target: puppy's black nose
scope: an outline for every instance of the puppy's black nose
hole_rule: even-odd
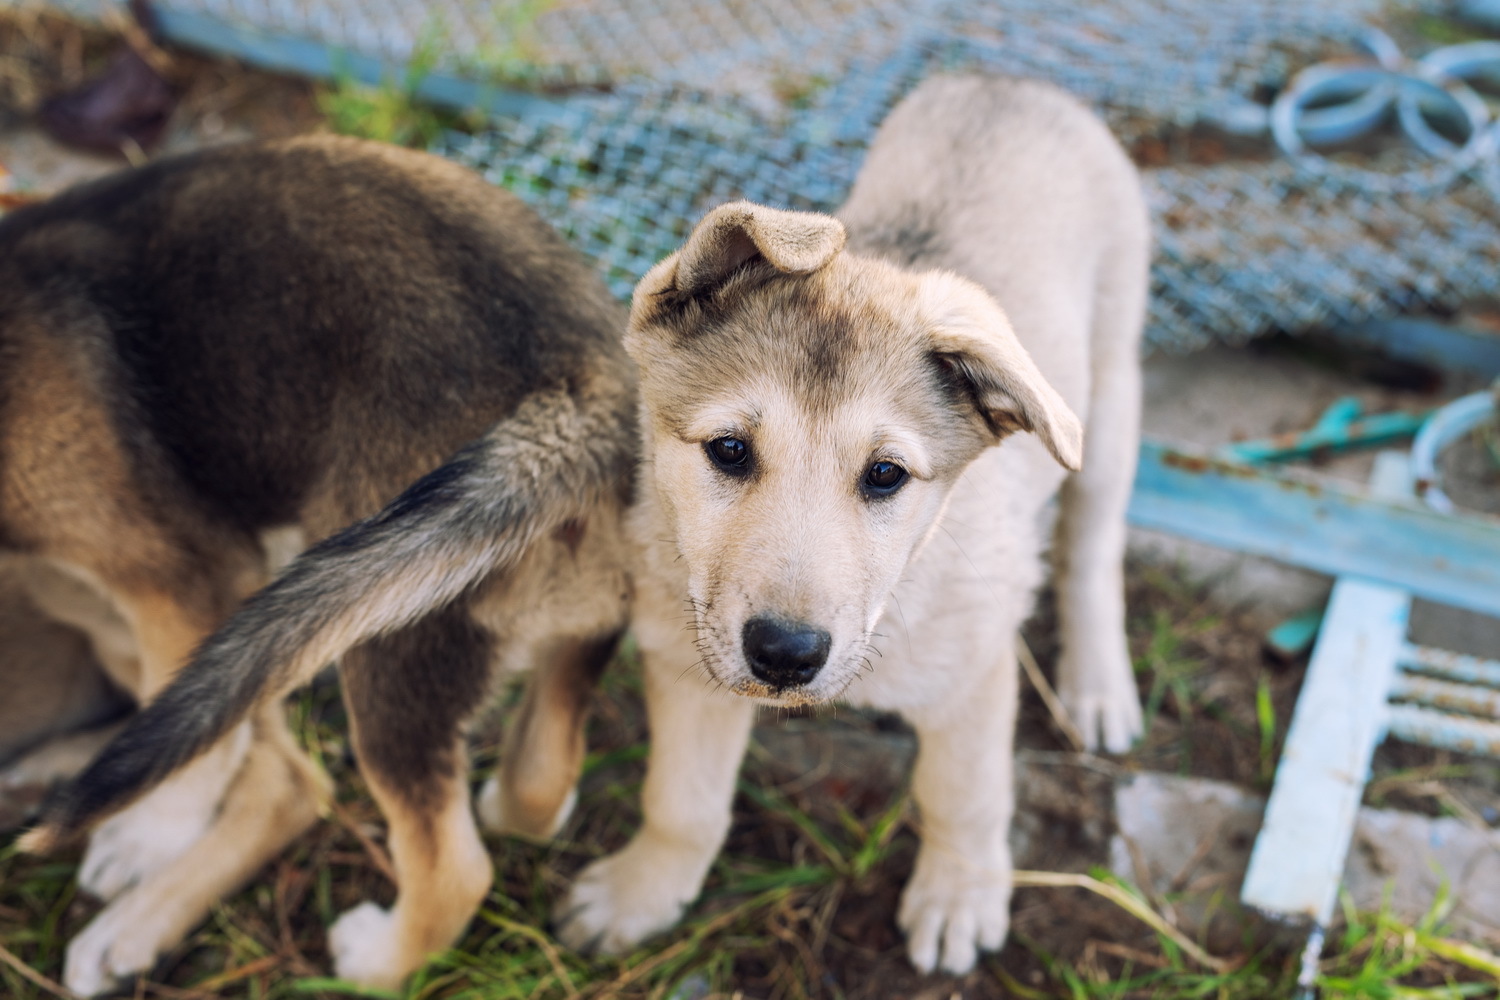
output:
[[[812,680],[826,661],[831,645],[829,632],[801,623],[766,617],[758,617],[747,621],[742,633],[742,645],[748,663],[754,676],[765,683],[779,689],[804,684]]]

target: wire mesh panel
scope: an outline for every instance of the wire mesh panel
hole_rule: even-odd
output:
[[[629,84],[606,96],[575,97],[557,119],[516,123],[474,137],[449,137],[440,149],[524,195],[601,262],[621,294],[655,260],[679,243],[694,219],[716,202],[739,196],[793,208],[834,209],[848,188],[872,133],[891,105],[920,79],[933,71],[973,69],[1047,77],[1095,102],[1125,142],[1203,124],[1236,127],[1262,109],[1251,98],[1283,87],[1291,71],[1334,53],[1351,52],[1362,27],[1391,11],[1370,3],[1122,3],[1075,8],[1062,16],[1049,3],[933,4],[893,11],[872,6],[803,57],[784,58],[777,71],[796,65],[805,89],[769,103],[744,84],[690,89],[656,80]],[[1158,346],[1182,349],[1216,340],[1241,341],[1270,330],[1356,320],[1422,307],[1452,307],[1497,289],[1500,213],[1487,189],[1464,181],[1438,198],[1431,191],[1394,196],[1334,182],[1269,156],[1261,161],[1151,169],[1146,176],[1160,240],[1149,339]]]
[[[254,29],[301,38],[403,64],[426,41],[433,43],[441,68],[468,73],[531,74],[550,85],[610,85],[633,79],[718,93],[765,94],[786,76],[842,81],[850,68],[902,49],[947,40],[985,51],[998,70],[1047,75],[1094,98],[1118,94],[1153,118],[1185,121],[1233,96],[1243,99],[1261,82],[1279,83],[1290,65],[1318,52],[1347,45],[1360,26],[1390,7],[1376,0],[1083,0],[1069,5],[1039,0],[607,0],[308,0],[162,0],[159,9],[201,13]]]
[[[716,202],[741,197],[792,208],[832,210],[843,199],[881,117],[922,78],[942,70],[979,70],[1049,78],[1094,104],[1131,148],[1205,126],[1241,135],[1266,132],[1268,99],[1304,66],[1358,53],[1366,29],[1440,8],[1436,0],[1085,0],[1064,6],[1051,0],[540,0],[432,0],[169,0],[157,8],[210,16],[246,30],[298,38],[401,65],[417,57],[434,72],[541,90],[557,98],[475,135],[447,134],[434,147],[520,194],[600,262],[621,295],[656,260],[679,244],[693,221]],[[1146,171],[1159,243],[1148,337],[1158,347],[1177,348],[1429,307],[1449,308],[1500,291],[1500,207],[1476,167],[1407,192],[1310,171],[1279,157],[1268,137],[1249,141],[1254,158],[1199,165],[1184,161]]]

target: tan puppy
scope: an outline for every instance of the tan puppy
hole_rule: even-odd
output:
[[[937,78],[924,84],[888,117],[839,220],[739,203],[716,208],[636,289],[626,348],[640,366],[646,458],[631,528],[639,549],[634,624],[644,658],[652,744],[641,831],[622,851],[589,867],[558,910],[561,937],[574,947],[620,951],[675,922],[696,895],[728,829],[734,782],[757,706],[835,701],[901,712],[920,735],[913,789],[922,816],[922,846],[898,914],[916,967],[962,973],[1006,938],[1011,884],[1012,744],[1017,691],[1015,637],[1042,579],[1043,508],[1060,498],[1057,564],[1063,639],[1061,694],[1090,743],[1122,751],[1142,725],[1124,634],[1122,561],[1139,426],[1138,346],[1147,293],[1148,222],[1136,172],[1103,125],[1073,99],[1043,84],[1003,79]]]

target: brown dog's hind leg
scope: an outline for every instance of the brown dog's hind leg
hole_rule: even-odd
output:
[[[80,887],[112,902],[69,944],[64,977],[70,989],[91,996],[149,969],[162,951],[171,948],[227,893],[237,887],[315,820],[326,797],[326,782],[288,734],[281,704],[269,705],[139,800],[105,822],[93,834],[79,873]],[[189,602],[175,600],[167,590],[139,588],[111,593],[139,644],[140,694],[149,698],[163,687],[212,624]]]
[[[251,741],[249,724],[244,724],[162,784],[103,823],[94,832],[77,874],[80,888],[106,902],[174,863],[213,823],[227,788],[243,763]],[[216,573],[210,568],[159,575],[159,579],[183,581],[182,585],[112,579],[103,574],[114,567],[104,566],[96,578],[132,634],[138,653],[131,692],[142,705],[150,700],[167,684],[200,642],[239,598],[232,573]]]
[[[161,953],[177,944],[223,897],[240,886],[288,843],[314,823],[328,794],[328,782],[293,742],[279,703],[260,712],[250,725],[255,729],[212,826],[172,863],[123,893],[70,942],[67,955],[67,981],[76,992],[98,993],[151,968]]]
[[[489,832],[544,838],[555,836],[567,819],[576,800],[575,788],[585,756],[584,726],[594,687],[610,660],[620,637],[617,632],[603,637],[558,639],[542,645],[532,658],[535,665],[521,709],[507,731],[498,772],[485,783],[476,808],[481,821]]]
[[[343,914],[330,930],[329,944],[338,976],[363,985],[393,990],[428,957],[449,948],[461,934],[491,886],[491,866],[471,813],[464,729],[469,717],[482,705],[487,692],[494,639],[488,630],[474,623],[462,601],[399,632],[368,642],[346,655],[341,672],[360,769],[389,826],[388,840],[398,883],[398,896],[389,911],[367,902]]]

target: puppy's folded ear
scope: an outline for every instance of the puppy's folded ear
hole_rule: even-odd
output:
[[[815,272],[828,264],[845,245],[846,235],[843,225],[835,218],[815,213],[784,211],[741,201],[718,206],[706,215],[694,228],[680,252],[657,266],[640,285],[656,295],[669,292],[682,299],[700,296],[723,284],[731,274],[752,260],[762,259],[781,272],[798,274]]]
[[[1079,420],[1056,390],[1048,383],[1015,334],[1005,314],[991,296],[980,287],[953,274],[935,272],[922,277],[919,296],[923,313],[931,326],[931,354],[944,371],[969,396],[996,442],[1019,430],[1036,434],[1061,465],[1074,472],[1082,467],[1083,431]]]

